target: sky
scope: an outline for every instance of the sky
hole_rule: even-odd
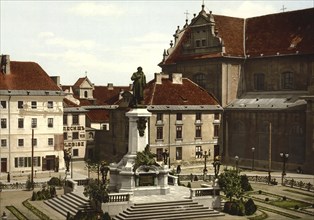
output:
[[[137,67],[142,67],[148,81],[153,80],[154,74],[162,71],[158,65],[161,61],[164,50],[169,48],[170,40],[173,40],[173,35],[178,26],[182,28],[187,17],[190,23],[193,14],[201,12],[201,6],[204,2],[206,12],[212,11],[213,14],[244,18],[276,13],[281,13],[284,7],[284,12],[314,7],[314,0],[266,0],[262,1],[252,0],[221,0],[217,1],[205,0],[158,0],[152,1],[128,0],[69,1],[53,0],[0,0],[0,53],[10,55],[10,61],[30,61],[38,63],[50,76],[60,76],[61,85],[72,85],[81,77],[87,76],[91,82],[97,85],[106,85],[111,82],[116,86],[127,86],[132,83],[130,78],[133,72],[137,72]]]

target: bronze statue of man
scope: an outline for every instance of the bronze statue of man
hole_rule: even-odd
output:
[[[134,72],[131,78],[131,79],[133,82],[133,96],[134,98],[133,103],[135,106],[142,103],[144,99],[144,89],[146,85],[146,77],[143,71],[142,72],[142,67],[138,67],[137,70],[137,72]]]

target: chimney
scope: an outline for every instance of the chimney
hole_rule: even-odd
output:
[[[60,76],[50,76],[50,77],[54,82],[57,86],[61,88],[60,81]]]
[[[1,73],[5,75],[11,74],[10,73],[10,56],[8,55],[1,55],[1,60],[0,58],[1,66]]]
[[[109,83],[107,84],[108,90],[113,90],[114,89],[113,84],[114,83]]]
[[[155,73],[155,78],[156,84],[162,84],[162,74],[160,73]]]
[[[182,84],[182,74],[180,73],[172,73],[171,77],[172,79],[172,83],[175,84]]]

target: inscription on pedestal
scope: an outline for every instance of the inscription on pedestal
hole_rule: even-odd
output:
[[[139,186],[154,186],[154,180],[155,176],[151,174],[142,174],[140,175],[139,176]]]

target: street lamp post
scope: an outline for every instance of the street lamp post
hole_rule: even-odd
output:
[[[215,158],[214,156],[214,162],[212,164],[214,168],[215,178],[216,180],[218,177],[219,171],[221,163],[220,160],[220,156],[216,156]]]
[[[204,164],[203,175],[205,181],[206,179],[206,175],[208,171],[207,168],[207,159],[209,155],[208,156],[207,151],[205,151],[203,156],[205,160],[204,159]]]
[[[237,173],[238,171],[238,165],[239,157],[237,156],[235,156],[235,157],[236,166],[235,164],[236,168],[235,166]]]
[[[251,148],[252,152],[252,172],[254,169],[254,157],[255,147],[253,147]]]
[[[283,179],[284,181],[284,177],[286,174],[286,169],[285,165],[286,167],[286,163],[288,160],[289,155],[290,154],[286,153],[281,152],[280,155],[281,159],[282,157],[283,165],[282,172],[282,176],[281,181],[283,186],[284,184]]]

